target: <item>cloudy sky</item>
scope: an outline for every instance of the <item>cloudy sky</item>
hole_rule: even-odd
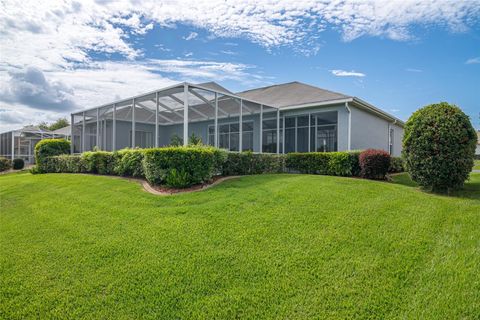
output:
[[[417,108],[430,103],[445,101],[457,104],[470,115],[475,126],[480,129],[480,0],[453,1],[435,0],[362,1],[340,0],[327,1],[299,0],[251,0],[115,1],[111,0],[83,1],[19,1],[1,0],[0,5],[0,132],[28,124],[53,120],[79,110],[155,89],[183,80],[195,82],[216,81],[233,91],[291,81],[299,81],[359,97],[405,120]]]

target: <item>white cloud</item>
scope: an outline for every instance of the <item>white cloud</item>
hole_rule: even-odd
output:
[[[423,70],[414,68],[409,68],[405,69],[405,71],[410,72],[419,73],[423,72]]]
[[[336,76],[341,77],[365,77],[366,75],[366,74],[359,72],[353,71],[348,71],[336,69],[332,70],[330,70],[331,73]]]
[[[480,57],[474,57],[476,58],[471,58],[466,61],[465,63],[468,64],[480,64]]]
[[[194,32],[189,32],[191,33],[187,36],[182,38],[185,40],[188,41],[195,39],[196,37],[197,39],[198,33]]]
[[[193,56],[193,52],[188,52],[184,54],[185,57],[189,57]]]
[[[221,50],[220,52],[226,55],[237,55],[238,53],[231,50]]]
[[[79,110],[104,104],[116,100],[161,88],[180,81],[200,82],[207,81],[225,81],[230,80],[250,86],[268,83],[269,79],[256,72],[256,67],[251,65],[210,61],[169,59],[171,60],[151,59],[142,61],[108,62],[91,62],[79,65],[74,69],[59,69],[40,72],[36,69],[19,70],[15,68],[9,67],[5,70],[0,70],[0,98],[2,109],[0,115],[0,132],[20,127],[19,123],[26,124],[37,123],[41,121],[52,121],[60,117],[67,116],[73,109]],[[46,94],[46,89],[51,92]]]
[[[411,25],[440,26],[454,32],[463,32],[480,20],[480,0],[460,1],[435,0],[375,1],[334,0],[328,1],[305,0],[265,1],[248,0],[231,2],[223,0],[172,0],[159,3],[154,0],[134,1],[66,0],[62,1],[4,0],[0,2],[0,86],[2,93],[2,108],[15,115],[31,114],[31,121],[40,117],[46,120],[58,115],[64,107],[87,107],[109,101],[117,95],[122,96],[160,87],[174,79],[227,80],[260,82],[265,80],[252,66],[222,62],[167,60],[145,60],[142,50],[138,48],[138,36],[147,33],[154,27],[174,28],[179,23],[207,31],[210,37],[224,37],[228,40],[241,39],[256,43],[270,50],[280,46],[289,46],[302,55],[315,54],[319,49],[320,34],[327,29],[337,30],[346,42],[362,36],[377,36],[397,40],[407,40],[415,37]],[[91,52],[104,55],[114,54],[124,59],[118,62],[100,63]],[[41,83],[31,83],[26,77],[29,71],[39,70],[45,80]],[[365,76],[360,72],[337,70],[339,76]],[[35,113],[32,109],[43,106],[43,111]],[[193,32],[185,37],[192,39],[198,36]],[[226,42],[225,45],[234,46],[235,42]],[[28,92],[29,86],[36,91]],[[33,102],[35,93],[38,100]]]

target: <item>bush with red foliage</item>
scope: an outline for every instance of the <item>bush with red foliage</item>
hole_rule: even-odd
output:
[[[373,149],[367,149],[360,154],[359,159],[360,166],[361,170],[361,176],[368,179],[377,179],[381,180],[385,179],[387,173],[389,169],[391,159],[390,154],[383,150]]]

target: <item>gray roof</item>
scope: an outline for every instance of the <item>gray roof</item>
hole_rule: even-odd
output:
[[[216,91],[225,92],[223,93],[235,94],[222,86],[215,82],[205,82],[207,83],[202,83],[196,84],[199,86]]]
[[[65,127],[52,131],[52,133],[57,134],[66,135],[70,135],[71,133],[71,127],[70,125]]]
[[[291,106],[322,102],[352,98],[351,96],[323,89],[296,81],[293,82],[269,86],[245,91],[236,94],[240,97],[260,102],[269,105],[280,108]]]

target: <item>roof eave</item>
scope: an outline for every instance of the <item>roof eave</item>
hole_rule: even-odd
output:
[[[368,111],[372,112],[378,115],[387,120],[394,122],[394,123],[400,125],[402,128],[405,124],[405,122],[398,118],[376,107],[361,99],[357,97],[353,97],[352,102],[356,103],[358,107],[359,106],[362,107]]]

